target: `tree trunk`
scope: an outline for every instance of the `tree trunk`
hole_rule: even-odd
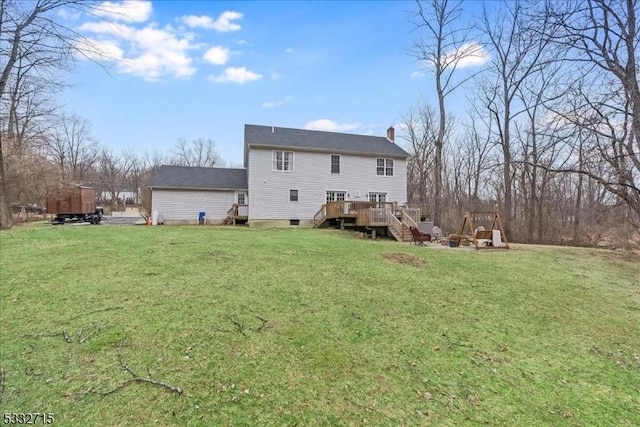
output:
[[[443,89],[441,83],[441,72],[437,71],[436,76],[436,86],[438,98],[439,110],[439,123],[438,136],[435,142],[435,157],[434,204],[434,223],[439,226],[441,225],[442,217],[442,162],[444,138],[445,134],[446,118]]]
[[[8,201],[6,197],[6,186],[5,179],[4,162],[4,158],[2,148],[2,138],[0,134],[0,230],[10,229],[13,223],[12,218],[11,210],[8,204]]]
[[[510,140],[510,99],[505,95],[504,105],[505,105],[504,117],[502,149],[503,153],[503,159],[504,163],[503,168],[504,192],[504,204],[503,223],[505,234],[511,239],[512,211],[512,192],[511,163]],[[508,94],[508,88],[505,81],[504,89],[504,93]]]

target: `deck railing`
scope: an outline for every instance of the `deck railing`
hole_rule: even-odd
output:
[[[359,210],[373,208],[394,209],[395,203],[393,202],[382,202],[360,201],[348,201],[338,201],[325,203],[326,210],[325,217],[331,219],[345,217],[357,217]]]
[[[402,211],[402,221],[406,226],[411,227],[419,228],[419,225],[418,225],[420,217],[420,209],[408,208],[404,208]]]
[[[401,241],[402,239],[402,222],[394,215],[388,215],[387,218],[387,224],[388,228],[397,240]]]
[[[382,227],[387,226],[388,216],[393,216],[392,211],[388,208],[379,208],[371,207],[366,209],[361,209],[357,211],[356,225],[363,226],[380,226]]]
[[[320,209],[314,216],[314,226],[317,227],[321,225],[324,221],[326,218],[326,204],[320,208]]]
[[[248,217],[248,205],[246,204],[233,204],[231,208],[227,211],[227,216],[232,218],[243,217]]]
[[[403,208],[402,211],[402,219],[410,218],[409,219],[414,222],[413,223],[417,225],[420,221],[421,213],[420,209],[414,208]]]

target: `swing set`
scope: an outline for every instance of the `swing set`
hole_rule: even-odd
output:
[[[458,247],[463,237],[474,243],[476,249],[509,249],[509,245],[507,239],[502,223],[499,212],[465,212],[464,218],[460,232],[458,235]],[[485,224],[488,226],[486,229]]]

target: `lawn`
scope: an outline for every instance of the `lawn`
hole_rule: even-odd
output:
[[[629,253],[574,248],[515,245],[512,250],[471,250],[412,246],[390,241],[359,240],[339,231],[205,227],[50,226],[43,224],[0,232],[0,413],[54,413],[55,425],[405,425],[640,425],[640,258]]]

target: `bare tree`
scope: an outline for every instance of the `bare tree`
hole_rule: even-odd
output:
[[[121,198],[121,192],[132,189],[132,181],[134,174],[137,170],[138,160],[136,154],[132,151],[123,151],[119,154],[114,153],[112,149],[103,148],[98,156],[97,165],[99,180],[101,190],[109,195],[109,199],[111,203],[112,210],[116,210],[118,202]]]
[[[417,0],[416,28],[418,32],[418,38],[414,45],[414,51],[418,59],[426,61],[435,78],[436,93],[438,98],[438,132],[434,144],[435,148],[433,173],[434,177],[433,218],[436,224],[440,224],[442,220],[442,204],[443,150],[447,129],[447,115],[445,101],[448,96],[466,80],[454,80],[454,73],[462,61],[467,58],[479,55],[483,47],[469,41],[469,29],[460,26],[461,11],[461,1],[438,0]]]
[[[554,4],[547,12],[549,20],[558,30],[553,39],[556,45],[570,48],[567,60],[580,77],[565,105],[570,108],[554,110],[565,120],[580,131],[579,135],[589,134],[590,138],[573,140],[580,144],[589,143],[578,147],[598,157],[607,167],[599,172],[583,167],[590,162],[588,158],[577,167],[558,168],[559,171],[582,174],[599,183],[640,216],[640,87],[638,77],[640,58],[637,53],[640,42],[640,26],[637,21],[639,4],[637,0],[587,0]]]
[[[42,149],[45,134],[48,124],[48,117],[52,114],[53,109],[50,97],[52,87],[28,74],[28,68],[23,66],[21,60],[16,64],[15,71],[11,76],[4,98],[0,98],[0,133],[2,133],[4,167],[6,192],[5,196],[9,203],[14,202],[39,204],[44,194],[47,180],[51,174]]]
[[[485,7],[482,22],[483,30],[492,53],[491,66],[492,80],[485,80],[484,103],[494,120],[495,126],[493,130],[502,151],[502,168],[504,199],[504,227],[507,235],[511,235],[511,226],[513,215],[513,143],[511,133],[514,119],[526,109],[516,104],[516,97],[524,82],[532,75],[541,71],[551,60],[543,56],[549,52],[547,48],[549,44],[549,39],[538,35],[546,32],[547,21],[538,22],[527,15],[523,4],[519,1],[501,3],[501,13],[497,20]]]
[[[98,143],[91,135],[89,122],[76,114],[63,114],[59,119],[52,131],[48,145],[48,152],[49,156],[58,166],[62,181],[71,181],[76,182],[81,181],[87,178],[87,174],[98,159],[99,152]]]
[[[172,152],[170,163],[174,165],[196,167],[217,167],[222,164],[222,160],[215,148],[215,141],[201,137],[189,142],[185,138],[180,138],[177,143]]]
[[[156,173],[160,166],[164,164],[170,163],[166,156],[157,150],[152,152],[145,152],[142,157],[139,175],[139,185],[141,188],[141,205],[150,215],[152,203],[152,196],[149,188]]]
[[[481,198],[489,196],[485,193],[481,193],[481,182],[488,171],[494,167],[490,160],[492,145],[489,133],[483,133],[478,129],[483,120],[474,115],[470,115],[471,123],[461,140],[458,155],[462,160],[466,176],[467,195],[469,199],[470,208],[476,210],[482,208]],[[491,125],[489,122],[488,126],[490,129]],[[487,119],[491,120],[490,115]]]
[[[14,0],[0,0],[0,57],[4,60],[0,61],[0,100],[5,100],[11,86],[10,82],[18,66],[30,74],[37,74],[41,80],[47,80],[54,71],[63,68],[72,58],[71,52],[76,48],[77,33],[57,23],[54,14],[62,7],[91,8],[90,4],[74,0],[35,0],[26,2]],[[12,223],[6,191],[4,149],[8,136],[0,134],[0,193],[0,229],[10,228]],[[13,139],[10,144],[14,145]]]
[[[433,196],[432,174],[434,155],[435,141],[437,137],[437,128],[434,122],[435,115],[430,105],[423,100],[414,108],[410,109],[402,121],[402,131],[400,135],[407,143],[408,149],[411,156],[408,163],[408,171],[407,175],[408,187],[407,197],[410,202],[417,203],[422,207],[426,207]]]

